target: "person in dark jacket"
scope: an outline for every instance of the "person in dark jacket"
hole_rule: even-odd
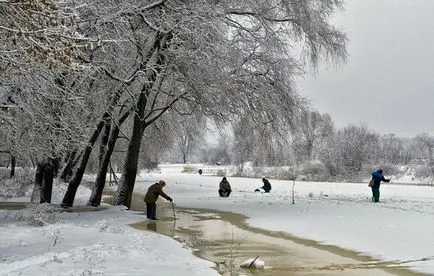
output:
[[[163,187],[167,186],[166,185],[165,181],[161,180],[160,181],[154,184],[149,187],[146,194],[144,198],[144,200],[146,204],[147,214],[147,218],[153,220],[157,220],[156,215],[156,202],[159,196],[161,196],[167,200],[171,202],[173,201],[172,198],[163,192]]]
[[[267,179],[263,178],[262,177],[262,181],[264,185],[260,188],[264,189],[265,193],[269,193],[271,190],[271,185],[269,181]]]
[[[219,187],[218,194],[219,192],[220,197],[229,197],[229,196],[231,192],[231,186],[229,182],[227,181],[226,177],[223,177],[222,181],[220,182]]]
[[[381,181],[386,182],[390,182],[390,179],[385,179],[383,175],[383,171],[381,169],[372,173],[372,177],[374,181],[374,183],[372,187],[371,186],[373,198],[374,203],[375,202],[379,202],[380,194],[379,188],[380,188]]]

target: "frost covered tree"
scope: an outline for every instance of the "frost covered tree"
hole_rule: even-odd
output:
[[[415,138],[416,145],[418,146],[421,152],[422,157],[426,165],[429,169],[431,174],[431,183],[433,183],[434,181],[434,137],[430,136],[426,133],[422,133]]]
[[[72,173],[71,166],[78,163],[78,156],[82,161],[77,168],[73,182],[81,182],[80,172],[84,172],[87,162],[86,157],[98,135],[92,135],[90,127],[96,121],[96,117],[106,111],[102,108],[110,99],[111,91],[117,91],[105,80],[101,80],[103,70],[98,68],[99,64],[91,64],[96,49],[102,45],[100,39],[92,39],[99,35],[92,28],[94,22],[99,20],[91,11],[97,7],[84,1],[32,1],[0,1],[0,86],[13,91],[14,109],[10,116],[5,117],[3,132],[7,132],[9,146],[20,159],[29,154],[32,160],[38,163],[36,182],[42,179],[53,179],[38,176],[51,172],[52,163],[56,163],[65,156],[68,156],[64,170],[64,176]],[[86,64],[86,70],[82,70],[82,64]],[[90,135],[89,142],[83,140]]]
[[[59,2],[43,1],[29,1],[29,11],[16,1],[1,1],[0,12],[5,16],[0,19],[0,28],[3,33],[2,70],[10,75],[11,71],[4,71],[11,61],[10,49],[16,48],[19,58],[31,60],[33,67],[40,62],[51,76],[47,78],[51,83],[60,75],[64,76],[67,83],[62,89],[51,85],[41,87],[38,80],[28,91],[42,91],[48,103],[38,102],[42,108],[34,114],[49,115],[43,129],[51,144],[59,142],[55,149],[41,148],[46,156],[59,158],[58,153],[75,155],[81,158],[71,179],[62,204],[71,207],[91,151],[101,134],[101,173],[111,154],[109,150],[117,139],[125,122],[132,127],[115,204],[130,206],[142,140],[147,145],[145,130],[157,123],[169,112],[204,116],[217,121],[226,122],[237,119],[240,114],[246,114],[254,124],[263,125],[268,129],[288,128],[297,109],[303,107],[302,101],[295,89],[294,76],[302,73],[307,60],[316,66],[322,59],[339,62],[345,59],[345,35],[329,23],[329,18],[335,10],[341,7],[342,2],[334,0],[322,1],[307,0],[299,1],[185,1],[173,0],[131,1],[93,1],[89,3],[70,1]],[[68,71],[63,73],[58,67],[51,71],[45,59],[62,60],[63,55],[76,57],[91,70],[80,76]],[[94,48],[87,37],[98,37],[98,41],[107,42]],[[71,132],[66,131],[69,139],[61,140],[63,127],[71,124]],[[95,93],[93,101],[89,99],[89,89],[81,89],[82,84]],[[32,98],[22,100],[30,105]],[[80,18],[80,24],[76,25],[75,18]],[[80,112],[74,120],[73,112]],[[80,138],[74,137],[75,128]],[[48,8],[59,9],[55,13]],[[39,139],[38,146],[45,144]],[[15,35],[23,39],[14,40]],[[26,71],[26,78],[32,75]],[[39,13],[32,15],[33,9]]]
[[[294,151],[299,161],[307,160],[311,160],[313,156],[314,149],[318,147],[326,138],[332,135],[334,131],[334,127],[333,122],[329,114],[320,114],[318,111],[302,110],[298,115],[295,120],[294,126],[292,130],[293,136],[293,143]]]
[[[175,120],[170,121],[172,120],[165,118],[158,121],[147,129],[143,136],[140,151],[141,153],[139,163],[140,167],[144,169],[155,169],[158,165],[164,159],[166,155],[172,148],[176,146],[177,125]]]
[[[320,159],[331,176],[346,175],[354,175],[362,169],[363,165],[369,163],[378,155],[379,149],[378,141],[379,139],[378,134],[369,131],[366,126],[349,125],[337,131],[336,134],[328,138],[326,143],[320,154]]]
[[[380,143],[381,153],[379,157],[380,160],[385,163],[395,164],[408,164],[412,159],[415,151],[411,150],[411,145],[407,138],[405,139],[397,137],[393,134],[389,134],[381,136],[379,141]]]
[[[9,146],[18,157],[23,160],[30,155],[37,164],[36,187],[42,189],[40,202],[50,202],[52,181],[58,167],[59,159],[66,152],[81,145],[83,136],[87,135],[88,127],[85,123],[91,121],[91,109],[88,104],[93,102],[82,85],[77,85],[73,79],[67,79],[56,73],[35,68],[29,73],[8,78],[8,88],[14,90],[11,97],[14,105],[10,112],[10,116],[1,131],[9,138]],[[40,201],[34,195],[35,201]],[[39,191],[34,194],[39,196]]]
[[[173,130],[173,135],[177,141],[175,146],[178,150],[181,156],[183,164],[187,163],[188,158],[193,154],[194,150],[198,149],[199,145],[203,140],[203,136],[206,130],[206,122],[200,114],[195,114],[198,116],[185,116],[187,115],[179,116],[177,123],[177,129]]]
[[[249,115],[241,117],[240,116],[232,122],[233,141],[231,148],[232,158],[239,168],[239,172],[242,173],[245,162],[251,161],[255,166],[264,165],[272,166],[286,164],[288,160],[286,154],[288,154],[288,147],[286,147],[286,143],[289,132],[285,127],[275,128],[271,127],[271,125],[266,123],[258,124],[251,120]]]
[[[213,132],[215,136],[215,141],[209,141],[208,143],[204,143],[199,152],[198,156],[200,161],[206,163],[215,164],[219,162],[222,164],[231,164],[233,159],[234,154],[232,151],[232,146],[234,142],[232,138],[227,131],[225,127],[221,126],[218,130],[214,130]]]
[[[10,140],[12,145],[16,140],[21,144],[15,147],[19,153],[26,152],[22,149],[30,148],[31,158],[38,162],[38,173],[45,172],[52,174],[51,169],[46,170],[42,167],[51,168],[53,162],[57,164],[59,159],[65,155],[73,156],[85,143],[82,138],[88,135],[88,124],[93,118],[89,115],[95,110],[93,101],[98,102],[98,97],[94,94],[91,100],[85,95],[89,90],[83,86],[91,86],[89,79],[95,77],[90,73],[81,70],[83,64],[78,62],[86,57],[86,52],[101,45],[101,41],[84,32],[89,28],[84,28],[90,21],[83,20],[82,14],[95,7],[83,1],[41,1],[37,0],[25,1],[8,1],[0,1],[0,86],[14,88],[17,103],[20,107],[14,115],[14,122],[7,130],[15,137],[20,137],[15,140]],[[35,180],[41,179],[38,175]]]
[[[44,63],[61,64],[71,66],[83,49],[87,48],[92,44],[98,45],[101,42],[96,38],[87,37],[79,32],[79,28],[82,23],[80,16],[82,8],[87,5],[81,5],[74,1],[40,0],[18,1],[20,0],[4,0],[0,2],[0,76],[7,71],[19,72],[25,68],[33,66],[32,62],[36,61]]]
[[[140,56],[140,65],[142,85],[137,89],[133,128],[132,134],[117,195],[116,203],[129,206],[137,170],[138,150],[144,130],[167,111],[173,108],[181,108],[188,112],[196,111],[218,120],[227,120],[243,112],[250,112],[250,118],[257,123],[267,124],[275,128],[287,126],[300,102],[294,87],[293,76],[301,71],[303,63],[295,59],[290,47],[298,42],[303,44],[306,55],[313,64],[317,64],[322,57],[337,61],[345,58],[345,35],[329,24],[328,19],[332,12],[342,4],[340,1],[309,1],[246,1],[242,2],[222,1],[218,2],[210,1],[158,1],[138,6],[139,13],[132,20],[138,33],[146,34],[146,43]]]

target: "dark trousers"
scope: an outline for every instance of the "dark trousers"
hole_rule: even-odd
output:
[[[150,203],[146,202],[147,216],[147,218],[156,218],[156,203]]]
[[[231,192],[230,190],[225,190],[219,189],[218,192],[221,198],[222,197],[229,197],[229,196]]]
[[[374,202],[379,202],[380,194],[380,192],[379,187],[375,186],[374,186],[372,187],[371,187],[374,200]]]

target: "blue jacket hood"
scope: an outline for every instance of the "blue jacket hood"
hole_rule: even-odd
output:
[[[376,171],[372,173],[372,176],[376,178],[382,178],[383,177],[382,173],[378,172],[380,171]]]

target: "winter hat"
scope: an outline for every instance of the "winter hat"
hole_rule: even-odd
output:
[[[166,182],[162,180],[160,180],[159,183],[162,187],[165,187],[166,186]]]

